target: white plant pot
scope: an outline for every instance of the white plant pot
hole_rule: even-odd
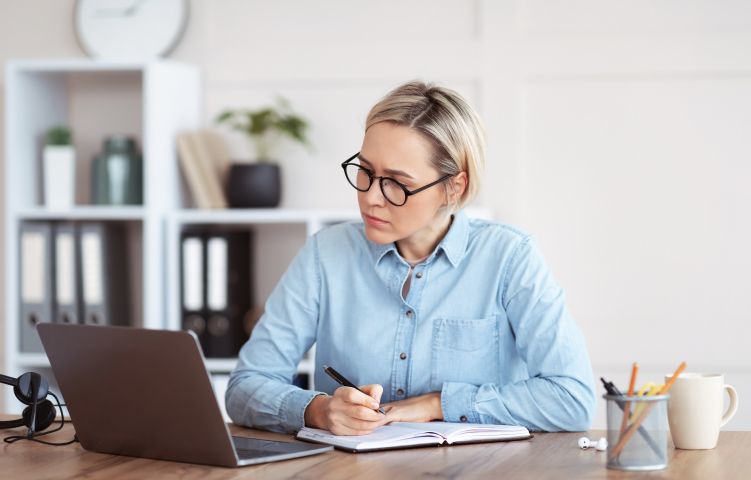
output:
[[[43,155],[44,181],[44,202],[46,207],[50,209],[69,209],[75,204],[75,149],[71,146],[54,146],[50,145],[44,147]]]

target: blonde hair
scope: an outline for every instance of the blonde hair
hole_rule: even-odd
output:
[[[433,166],[443,175],[450,174],[455,175],[463,171],[467,174],[467,187],[458,202],[451,206],[454,211],[462,208],[475,198],[479,190],[485,160],[484,129],[478,116],[472,107],[457,93],[450,89],[418,81],[411,81],[394,89],[371,108],[366,121],[366,130],[376,123],[389,122],[414,129],[423,135],[433,145]],[[446,183],[447,194],[452,186],[450,181]]]

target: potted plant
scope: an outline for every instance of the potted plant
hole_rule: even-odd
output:
[[[309,145],[308,136],[309,125],[306,119],[294,113],[286,100],[279,98],[274,106],[250,109],[225,110],[218,115],[215,121],[219,124],[224,124],[247,135],[255,146],[256,154],[255,163],[231,162],[227,183],[227,197],[230,206],[238,208],[257,207],[278,207],[281,197],[281,181],[280,168],[271,155],[276,143],[285,138],[304,145]]]
[[[75,199],[75,152],[73,147],[71,130],[62,124],[51,128],[46,132],[43,153],[44,202],[47,208],[54,209],[65,209],[73,206]]]

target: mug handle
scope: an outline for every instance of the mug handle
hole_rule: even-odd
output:
[[[724,388],[728,393],[730,399],[730,403],[728,409],[722,417],[720,427],[724,426],[734,415],[736,413],[738,406],[738,398],[737,393],[734,387],[726,384]]]

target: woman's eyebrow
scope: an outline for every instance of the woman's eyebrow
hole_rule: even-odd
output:
[[[401,176],[409,179],[414,180],[414,177],[403,171],[394,169],[384,169],[384,173],[391,175]],[[371,162],[361,155],[358,155],[358,158],[372,168],[373,166],[372,162]]]

